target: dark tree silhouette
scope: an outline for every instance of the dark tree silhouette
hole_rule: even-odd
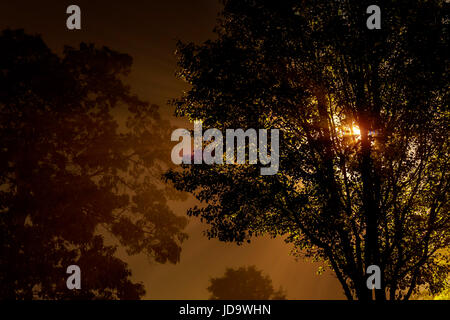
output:
[[[186,218],[174,215],[166,204],[167,198],[158,173],[167,153],[168,125],[159,118],[156,106],[150,106],[132,94],[122,80],[129,73],[132,62],[131,57],[106,48],[98,49],[91,45],[81,44],[79,49],[66,47],[61,57],[52,52],[39,36],[28,35],[21,31],[6,30],[0,36],[0,173],[0,299],[58,299],[62,298],[105,299],[139,299],[145,292],[143,285],[130,280],[131,272],[126,263],[114,256],[117,247],[105,244],[104,238],[114,236],[127,250],[129,254],[144,253],[158,261],[176,263],[179,259],[181,242],[187,237],[182,231],[186,224]],[[81,267],[81,290],[67,290],[66,285],[66,268],[73,264]],[[128,118],[118,123],[113,114],[118,107],[128,111]]]
[[[204,129],[213,128],[279,128],[283,134],[280,143],[280,170],[275,176],[260,176],[258,165],[223,166],[192,165],[185,170],[168,172],[167,177],[179,189],[191,192],[205,205],[189,210],[190,215],[199,216],[211,225],[208,236],[239,243],[258,235],[284,236],[301,253],[325,260],[334,271],[349,299],[372,299],[372,293],[366,286],[368,265],[378,265],[381,270],[382,290],[376,290],[376,299],[407,299],[420,287],[426,286],[435,291],[442,287],[449,270],[449,263],[440,263],[443,249],[449,246],[449,109],[448,3],[442,0],[432,1],[414,0],[376,1],[382,10],[382,30],[368,30],[366,9],[373,2],[357,0],[297,0],[280,1],[224,0],[224,9],[216,29],[217,39],[199,45],[179,43],[179,76],[191,85],[191,89],[175,102],[177,115],[202,120]]]
[[[282,288],[276,291],[273,286],[272,281],[269,276],[265,275],[253,265],[248,267],[242,267],[235,269],[231,268],[227,268],[224,275],[221,277],[210,279],[210,285],[207,289],[211,294],[210,299],[214,300],[283,300],[286,298]]]

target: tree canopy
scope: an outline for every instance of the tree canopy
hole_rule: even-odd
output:
[[[443,288],[450,264],[441,251],[450,245],[449,204],[449,61],[448,4],[444,1],[406,0],[378,1],[382,14],[381,30],[369,30],[366,25],[368,1],[344,0],[291,0],[283,1],[223,0],[224,7],[215,30],[217,39],[198,44],[180,42],[178,46],[179,74],[191,87],[183,96],[173,101],[177,115],[203,121],[203,129],[214,128],[277,128],[281,131],[279,172],[273,176],[260,176],[258,165],[183,166],[184,170],[171,170],[166,176],[178,189],[191,192],[203,203],[189,210],[190,215],[198,216],[210,225],[207,236],[240,243],[263,234],[281,236],[294,245],[297,253],[325,260],[336,274],[348,299],[372,299],[372,293],[366,285],[368,265],[378,265],[381,270],[382,290],[376,290],[376,299],[407,299],[422,286],[435,291]]]
[[[265,275],[253,265],[248,267],[232,268],[227,268],[224,275],[220,277],[210,279],[210,285],[207,289],[211,294],[210,299],[214,300],[283,300],[286,298],[283,289],[275,290],[273,286],[272,281],[269,276]]]
[[[21,31],[4,30],[0,35],[0,183],[0,297],[4,299],[56,299],[60,298],[105,299],[138,299],[145,294],[144,285],[131,281],[131,272],[126,263],[115,256],[116,247],[105,243],[105,237],[114,239],[127,249],[128,254],[144,253],[158,262],[176,263],[180,259],[181,242],[187,237],[183,230],[187,218],[176,216],[167,205],[168,194],[160,181],[161,168],[166,161],[168,124],[161,119],[155,106],[141,100],[132,93],[124,81],[131,68],[132,60],[130,56],[88,44],[81,44],[79,48],[66,47],[61,57],[52,52],[39,36],[29,35]],[[81,290],[68,290],[66,286],[66,267],[74,264],[81,268]],[[118,108],[127,110],[128,118],[119,120],[114,114]]]

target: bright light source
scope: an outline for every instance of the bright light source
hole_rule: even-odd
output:
[[[353,126],[352,129],[352,134],[356,136],[360,136],[360,130],[358,126]]]

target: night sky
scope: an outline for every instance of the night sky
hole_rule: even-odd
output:
[[[220,6],[219,1],[211,0],[177,1],[173,0],[160,1],[21,1],[0,1],[0,28],[25,29],[26,33],[41,34],[45,42],[56,52],[61,52],[64,45],[76,46],[81,42],[90,42],[129,54],[134,58],[133,70],[128,80],[134,92],[143,99],[160,106],[162,115],[177,124],[187,124],[182,120],[172,117],[173,109],[166,104],[168,100],[179,96],[186,85],[175,78],[176,60],[174,53],[176,40],[200,42],[215,36],[212,32]],[[289,254],[290,248],[280,239],[258,239],[250,244],[239,247],[235,244],[209,240],[201,232],[207,227],[192,218],[186,230],[191,238],[182,244],[181,262],[176,265],[158,265],[144,256],[129,257],[120,249],[120,257],[128,262],[133,272],[133,279],[144,282],[147,292],[146,299],[208,299],[207,287],[209,278],[223,275],[226,267],[236,267],[253,264],[271,277],[276,288],[281,285],[286,291],[288,299],[343,299],[344,295],[337,280],[329,273],[320,276],[316,275],[318,265],[307,261],[297,261]],[[66,7],[72,4],[80,5],[82,16],[82,30],[70,31],[66,29]],[[173,203],[173,210],[182,216],[192,204],[194,199],[181,203]]]

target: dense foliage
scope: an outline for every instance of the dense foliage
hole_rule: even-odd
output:
[[[366,268],[374,264],[381,268],[382,290],[376,290],[376,299],[407,299],[419,288],[425,287],[435,292],[442,289],[449,271],[448,257],[441,253],[450,244],[449,219],[449,61],[448,4],[444,1],[405,0],[377,1],[382,11],[381,30],[369,30],[366,25],[368,1],[344,0],[297,0],[278,1],[224,0],[224,8],[216,29],[217,39],[198,44],[179,43],[179,76],[191,85],[190,90],[174,102],[177,114],[195,120],[202,120],[204,129],[211,128],[279,128],[282,132],[279,173],[273,176],[260,176],[257,165],[227,165],[221,166],[193,165],[169,172],[166,177],[179,189],[193,193],[204,205],[190,209],[189,215],[199,216],[211,226],[207,235],[226,241],[242,242],[263,234],[282,236],[302,254],[325,260],[334,271],[349,299],[372,299],[372,294],[366,285]]]

